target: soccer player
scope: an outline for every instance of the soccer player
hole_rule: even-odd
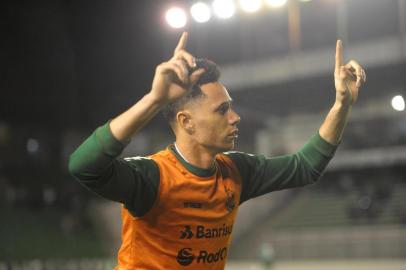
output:
[[[71,156],[69,162],[70,172],[87,188],[104,197],[122,203],[122,244],[118,254],[117,270],[150,269],[224,269],[237,210],[240,204],[252,198],[277,190],[302,186],[316,182],[320,177],[339,144],[352,106],[357,99],[359,89],[365,81],[365,71],[356,61],[351,60],[346,65],[342,64],[342,42],[337,40],[334,77],[336,93],[336,101],[319,129],[296,154],[269,158],[238,152],[226,152],[234,149],[240,117],[233,109],[231,96],[219,79],[220,74],[215,62],[196,58],[185,50],[188,33],[183,33],[171,59],[157,66],[151,89],[144,97],[123,113],[95,130],[91,136],[81,144]],[[165,149],[148,157],[117,158],[133,137],[160,111],[164,111],[177,140]]]

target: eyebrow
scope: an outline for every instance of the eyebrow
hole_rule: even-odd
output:
[[[230,100],[228,100],[222,103],[218,106],[216,107],[214,111],[218,111],[220,110],[225,106],[226,106],[230,107],[233,101],[231,98]]]

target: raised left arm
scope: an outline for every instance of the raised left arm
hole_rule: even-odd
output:
[[[363,68],[354,60],[350,60],[346,65],[342,65],[342,41],[338,39],[336,47],[335,64],[334,77],[336,93],[336,99],[334,104],[320,128],[319,133],[322,138],[331,144],[338,145],[340,142],[352,107],[358,97],[359,90],[366,81],[366,74]]]

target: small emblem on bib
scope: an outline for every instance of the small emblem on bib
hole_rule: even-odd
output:
[[[226,189],[227,198],[226,201],[226,207],[229,212],[232,212],[234,210],[235,206],[235,195],[233,191],[229,189]]]

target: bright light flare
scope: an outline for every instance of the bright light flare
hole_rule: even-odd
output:
[[[258,11],[261,8],[262,4],[262,0],[241,0],[239,1],[241,9],[246,12],[251,13]]]
[[[398,95],[392,98],[391,104],[394,110],[399,111],[404,111],[405,109],[405,101],[403,97],[404,96]]]
[[[267,0],[265,1],[267,5],[273,8],[278,8],[284,6],[286,4],[287,0]]]
[[[185,12],[183,9],[175,7],[171,7],[173,8],[168,9],[165,16],[167,22],[169,26],[170,26],[173,28],[181,28],[185,26],[187,22],[187,17]]]
[[[214,12],[218,17],[222,19],[226,19],[231,18],[234,14],[236,9],[233,1],[231,0],[215,0],[212,5],[213,5],[213,8]]]
[[[191,8],[191,14],[194,20],[199,23],[204,23],[210,20],[211,17],[211,13],[210,9],[208,5],[202,2],[196,2],[198,3],[193,4]]]

